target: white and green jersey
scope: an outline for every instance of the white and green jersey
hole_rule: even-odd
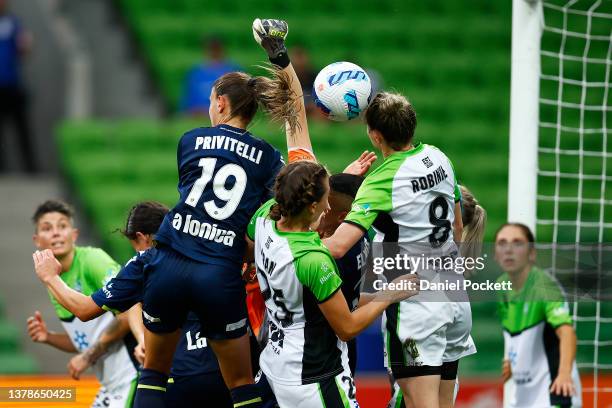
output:
[[[554,330],[565,324],[572,325],[572,319],[569,313],[569,308],[559,284],[550,275],[535,267],[530,272],[524,285],[520,290],[508,292],[500,292],[500,300],[498,304],[498,311],[502,322],[505,347],[505,356],[511,363],[512,378],[506,383],[504,394],[504,406],[518,408],[537,407],[541,408],[559,405],[581,407],[580,381],[575,363],[572,372],[572,376],[577,392],[574,398],[551,395],[549,389],[558,373],[559,361],[559,340]],[[497,282],[510,281],[509,276],[504,273]]]
[[[367,231],[372,225],[377,233],[374,242],[429,243],[436,248],[453,241],[454,203],[460,200],[460,192],[453,167],[447,156],[438,149],[430,145],[419,143],[413,149],[394,153],[387,157],[381,165],[366,177],[358,192],[350,212],[344,221],[356,225]]]
[[[90,247],[76,247],[73,261],[70,269],[60,275],[61,279],[71,288],[85,295],[89,296],[104,286],[120,269],[120,265],[101,249]],[[122,386],[136,379],[137,374],[136,367],[125,344],[121,342],[114,342],[109,349],[92,367],[93,371],[100,382],[111,394],[115,387]],[[95,343],[108,326],[115,318],[111,312],[107,312],[100,316],[87,322],[83,322],[58,303],[49,291],[49,296],[62,325],[76,349],[80,352],[84,351]]]
[[[274,201],[270,200],[257,211],[248,225],[247,234],[255,243],[255,261],[259,283],[264,296],[269,322],[269,340],[260,357],[260,366],[265,375],[276,383],[288,385],[312,384],[337,375],[343,371],[343,360],[347,359],[346,343],[340,341],[321,312],[318,305],[332,297],[341,287],[342,282],[334,260],[316,232],[282,232],[276,229],[276,222],[266,217]]]

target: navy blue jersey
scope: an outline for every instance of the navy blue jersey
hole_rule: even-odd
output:
[[[143,297],[144,277],[144,271],[146,266],[155,256],[157,252],[157,248],[151,248],[145,251],[141,251],[135,256],[129,260],[116,276],[111,279],[108,283],[99,290],[91,295],[94,302],[102,309],[115,313],[121,313],[128,310],[137,303],[141,302]]]
[[[190,376],[215,372],[221,372],[216,358],[205,337],[201,336],[201,326],[198,317],[192,312],[190,312],[185,323],[182,328],[182,334],[175,351],[170,377],[186,376]]]
[[[347,301],[349,309],[352,311],[356,309],[358,305],[360,297],[360,288],[363,274],[362,269],[365,265],[369,244],[368,240],[364,237],[357,242],[342,258],[336,260],[342,281],[342,285],[341,289]]]
[[[177,152],[180,200],[166,216],[155,238],[183,255],[196,261],[225,266],[239,267],[242,262],[245,245],[244,235],[251,216],[271,195],[275,177],[284,164],[280,153],[269,144],[252,136],[248,131],[223,124],[215,127],[199,128],[187,132],[180,140]]]

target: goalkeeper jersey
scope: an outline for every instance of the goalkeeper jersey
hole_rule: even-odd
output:
[[[366,231],[373,225],[377,233],[374,242],[428,242],[436,248],[453,241],[454,203],[460,200],[460,192],[451,162],[445,154],[433,146],[419,143],[412,150],[396,152],[387,157],[383,163],[368,175],[358,191],[351,210],[344,221],[356,225]]]
[[[512,374],[505,391],[505,407],[549,407],[558,405],[567,406],[580,406],[580,381],[575,363],[572,372],[573,381],[577,391],[577,398],[573,399],[550,394],[549,389],[558,373],[559,361],[559,340],[554,330],[565,324],[572,325],[569,308],[559,284],[550,275],[535,267],[530,272],[524,285],[519,291],[499,292],[498,312],[502,323],[505,347],[505,357],[510,361]],[[502,282],[511,280],[505,272],[497,281]]]
[[[301,385],[315,383],[343,372],[343,362],[347,357],[346,343],[340,341],[320,310],[318,304],[326,301],[341,289],[342,282],[335,262],[316,232],[283,232],[276,229],[276,222],[266,217],[274,201],[270,200],[256,212],[247,228],[248,237],[255,242],[255,261],[259,283],[264,296],[269,322],[269,340],[260,357],[260,366],[265,375],[277,383],[288,385]]]
[[[76,247],[73,261],[69,270],[60,274],[60,278],[71,288],[87,296],[91,295],[106,284],[121,268],[112,258],[101,249],[90,247]],[[135,363],[131,356],[131,350],[128,350],[127,344],[132,350],[135,345],[133,338],[130,334],[124,342],[119,341],[111,344],[108,350],[92,367],[94,372],[100,383],[112,392],[114,387],[135,380],[137,373]],[[49,296],[63,327],[77,350],[81,353],[94,344],[105,330],[114,320],[113,314],[109,312],[87,322],[83,322],[66,309],[60,305],[49,291]]]

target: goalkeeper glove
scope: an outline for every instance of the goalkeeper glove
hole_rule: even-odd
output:
[[[286,22],[282,20],[272,19],[255,19],[252,25],[253,35],[258,44],[261,45],[268,54],[270,62],[283,68],[287,67],[290,63],[285,42],[288,32],[288,26]]]

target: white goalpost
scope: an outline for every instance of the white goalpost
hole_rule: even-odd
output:
[[[536,225],[537,164],[538,145],[540,62],[540,40],[542,32],[541,20],[542,10],[540,1],[513,0],[513,14],[511,70],[511,98],[509,168],[508,221],[513,222],[522,222],[534,230]]]
[[[612,167],[612,148],[608,142],[612,112],[610,85],[612,54],[612,0],[513,0],[512,31],[512,54],[508,208],[508,221],[526,223],[536,234],[539,248],[547,249],[551,255],[551,273],[580,273],[581,247],[597,243],[597,283],[592,302],[574,302],[572,310],[578,339],[577,364],[585,381],[582,392],[585,407],[598,407],[612,398],[612,303],[598,298],[605,292],[612,292],[612,287],[602,287],[601,282],[608,272],[604,260],[610,256],[610,246],[604,244],[612,242]],[[575,249],[575,266],[570,270],[557,269],[556,258],[559,245],[572,245]]]

